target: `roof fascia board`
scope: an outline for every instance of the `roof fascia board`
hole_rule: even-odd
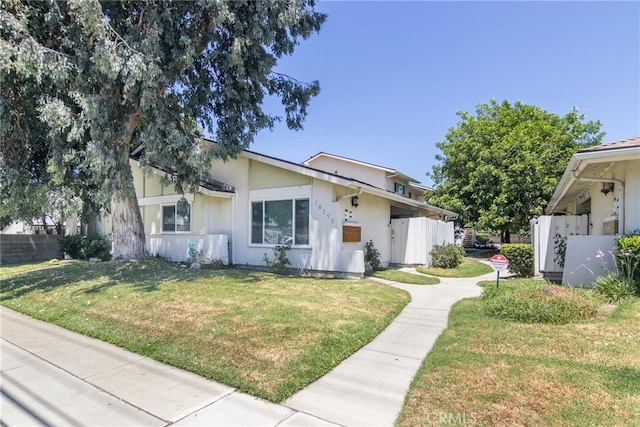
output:
[[[242,151],[240,154],[249,159],[258,161],[267,164],[278,167],[328,182],[347,187],[352,187],[360,184],[355,184],[353,180],[347,179],[342,177],[317,170],[303,165],[299,165],[275,158],[248,151]]]
[[[454,212],[446,210],[445,209],[430,205],[424,202],[417,201],[385,190],[379,189],[375,187],[371,187],[371,188],[368,192],[365,188],[365,192],[381,196],[381,197],[406,205],[426,209],[438,212],[449,216],[456,217],[459,215]]]
[[[623,148],[604,150],[585,152],[580,152],[576,153],[572,156],[581,161],[587,161],[591,163],[606,162],[624,160],[628,160],[629,157],[640,156],[640,147],[626,147],[628,148]]]
[[[303,163],[305,164],[317,158],[322,157],[329,157],[334,159],[341,160],[348,162],[377,169],[382,170],[389,173],[397,173],[396,170],[381,166],[361,161],[332,154],[323,152],[321,152],[310,158]]]
[[[395,169],[377,165],[370,163],[357,160],[323,152],[321,152],[303,162],[303,164],[307,164],[311,161],[321,157],[328,157],[339,160],[383,171],[388,174],[386,177],[387,178],[399,177],[408,181],[411,182],[419,183],[420,181],[405,174]]]
[[[208,189],[200,185],[198,187],[198,192],[202,193],[202,194],[214,197],[233,198],[235,194],[235,190],[233,193],[227,192],[221,192],[213,190]],[[163,177],[171,175],[167,172],[166,172],[159,168],[152,165],[149,165],[153,173],[159,175]],[[133,161],[139,165],[139,161],[135,159],[131,158],[129,159]],[[189,194],[188,192],[184,194]]]

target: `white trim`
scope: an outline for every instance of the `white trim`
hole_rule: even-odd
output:
[[[177,203],[180,199],[184,197],[191,205],[194,200],[194,194],[187,194],[183,195],[179,194],[173,194],[175,195],[156,196],[139,198],[138,201],[139,206],[156,205],[160,205],[173,204]]]
[[[250,190],[249,193],[249,202],[256,200],[277,200],[281,199],[284,200],[296,198],[310,198],[312,190],[312,185],[299,185],[301,186],[296,186],[273,188]]]
[[[264,223],[265,219],[264,214],[264,202],[281,201],[287,201],[291,202],[292,208],[292,238],[295,243],[296,222],[295,218],[296,216],[295,201],[306,200],[309,206],[309,210],[307,219],[308,243],[304,244],[290,244],[292,248],[311,248],[311,229],[310,225],[311,217],[311,198],[310,194],[304,195],[270,198],[250,198],[248,205],[248,244],[249,247],[259,247],[272,248],[278,245],[278,243],[264,243],[264,234],[262,237],[262,243],[255,243],[252,241],[253,225],[253,203],[261,202],[263,206],[262,221],[262,226],[263,234],[266,228]],[[278,190],[276,189],[267,189],[267,193],[272,192],[268,190]]]

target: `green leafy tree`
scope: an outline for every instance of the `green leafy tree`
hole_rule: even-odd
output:
[[[538,107],[525,104],[519,101],[512,104],[506,100],[501,103],[492,100],[487,104],[477,105],[475,115],[465,112],[457,112],[461,122],[449,129],[445,140],[436,144],[442,152],[435,157],[440,163],[435,165],[430,175],[436,188],[425,195],[430,203],[459,213],[460,224],[500,231],[502,243],[510,242],[510,233],[526,229],[530,218],[542,214],[572,154],[580,149],[600,143],[603,136],[599,122],[588,121],[574,109],[562,117],[554,113],[549,113]]]
[[[234,1],[194,1],[0,0],[0,80],[3,88],[0,95],[0,199],[12,202],[0,204],[0,216],[26,214],[31,189],[37,189],[41,198],[52,191],[81,198],[84,213],[104,209],[112,214],[114,259],[141,258],[145,252],[145,237],[129,162],[131,151],[142,146],[141,165],[156,164],[173,172],[164,179],[174,184],[177,192],[196,191],[199,177],[208,172],[212,158],[232,159],[242,149],[248,147],[259,130],[272,127],[282,117],[265,112],[262,106],[266,96],[281,99],[287,124],[292,129],[301,129],[310,99],[319,93],[319,82],[304,83],[276,71],[277,59],[293,53],[297,44],[319,30],[326,17],[314,10],[314,0]],[[215,137],[217,144],[208,144],[200,138],[206,132]]]

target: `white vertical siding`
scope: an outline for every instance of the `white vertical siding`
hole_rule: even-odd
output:
[[[439,245],[454,244],[454,224],[451,222],[446,222],[423,217],[415,217],[413,218],[404,218],[394,219],[391,221],[392,235],[392,258],[391,263],[396,264],[419,265],[431,265],[431,256],[429,255],[434,246]]]

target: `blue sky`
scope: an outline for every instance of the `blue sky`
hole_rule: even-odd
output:
[[[436,142],[444,140],[448,129],[458,123],[457,110],[473,112],[476,105],[493,99],[524,102],[564,116],[574,106],[590,120],[601,120],[606,142],[640,135],[640,2],[399,2],[321,1],[316,9],[329,15],[321,31],[301,43],[293,56],[282,59],[276,69],[304,81],[320,80],[321,92],[312,102],[302,131],[290,131],[282,121],[272,132],[266,130],[257,135],[251,150],[295,162],[301,162],[322,151],[397,169],[427,185],[432,184],[426,173],[435,164]]]

